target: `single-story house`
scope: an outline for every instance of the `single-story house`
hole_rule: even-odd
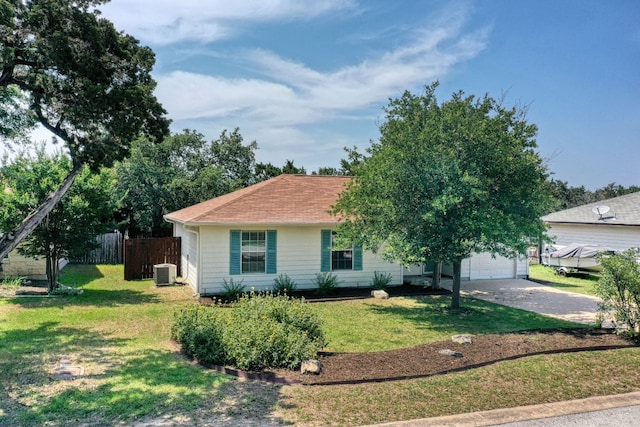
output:
[[[549,226],[548,235],[552,238],[554,243],[560,245],[567,245],[573,243],[596,244],[607,246],[617,250],[623,250],[640,247],[640,191],[629,194],[552,213],[542,217],[543,221]]]
[[[224,292],[224,283],[244,281],[245,289],[263,290],[272,288],[274,279],[284,272],[297,283],[299,289],[313,288],[317,272],[333,272],[345,287],[368,287],[375,271],[391,275],[393,285],[400,285],[410,276],[423,276],[426,267],[417,266],[408,270],[396,263],[385,261],[376,254],[355,246],[351,248],[332,248],[332,230],[337,226],[337,219],[328,212],[350,178],[341,176],[291,175],[285,174],[251,186],[165,215],[165,219],[173,224],[174,236],[180,236],[182,241],[182,278],[191,285],[195,292],[204,295]],[[520,259],[493,258],[487,254],[479,254],[462,262],[462,279],[528,277],[527,257]],[[449,266],[444,266],[443,273],[450,271]]]
[[[34,280],[46,280],[46,262],[44,258],[39,258],[37,259],[21,255],[16,248],[8,254],[4,259],[0,260],[0,278],[21,277]],[[61,269],[67,264],[68,260],[60,260],[59,263]]]

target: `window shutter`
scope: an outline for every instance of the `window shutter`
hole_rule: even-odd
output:
[[[356,245],[354,245],[353,250],[353,270],[361,271],[363,269],[362,256],[362,246]]]
[[[266,274],[273,274],[277,273],[277,230],[267,230],[266,255]]]
[[[241,230],[230,230],[230,274],[233,275],[241,274]]]
[[[331,230],[321,230],[321,272],[327,272],[331,271],[331,237],[332,233]]]

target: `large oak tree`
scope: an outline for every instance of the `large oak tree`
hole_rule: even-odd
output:
[[[431,260],[451,262],[454,268],[452,307],[459,308],[461,261],[475,252],[489,252],[510,257],[525,253],[528,246],[537,241],[545,230],[541,219],[550,201],[545,185],[548,173],[542,159],[536,151],[536,126],[526,122],[522,109],[505,107],[489,96],[481,98],[455,93],[449,101],[439,104],[435,94],[436,84],[432,84],[421,96],[406,92],[399,99],[392,99],[385,109],[386,117],[380,128],[380,141],[371,143],[366,157],[355,169],[355,176],[334,207],[334,213],[343,219],[337,230],[341,239],[359,243],[372,250],[380,249],[383,257],[406,265]]]
[[[101,17],[97,7],[106,0],[0,0],[0,106],[7,114],[0,114],[0,136],[11,137],[28,124],[27,118],[40,124],[64,143],[73,161],[73,168],[60,187],[44,203],[13,230],[4,234],[0,240],[0,258],[17,246],[18,242],[31,232],[55,205],[69,188],[84,165],[96,170],[128,155],[131,141],[144,134],[158,141],[168,134],[169,122],[165,117],[165,111],[153,94],[156,84],[150,74],[156,58],[150,48],[139,45],[136,39],[117,30],[111,22]]]

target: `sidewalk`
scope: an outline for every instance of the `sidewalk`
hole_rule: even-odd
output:
[[[615,408],[638,407],[633,409],[640,414],[640,391],[626,394],[610,396],[604,396],[568,401],[512,408],[508,408],[447,416],[377,424],[376,427],[472,427],[492,426],[523,421],[532,421],[531,425],[542,425],[533,421],[550,418],[557,418],[545,425],[578,425],[571,422],[563,423],[563,418],[573,414],[587,413]],[[614,419],[611,424],[598,424],[610,426],[619,425]],[[529,423],[518,423],[520,427]]]

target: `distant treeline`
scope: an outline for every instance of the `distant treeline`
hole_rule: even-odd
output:
[[[640,191],[640,186],[633,185],[628,187],[621,186],[615,183],[611,183],[594,191],[590,191],[583,186],[577,187],[568,186],[568,182],[551,179],[549,183],[552,193],[558,200],[558,205],[554,211],[561,210],[596,202],[603,200],[621,196]]]

